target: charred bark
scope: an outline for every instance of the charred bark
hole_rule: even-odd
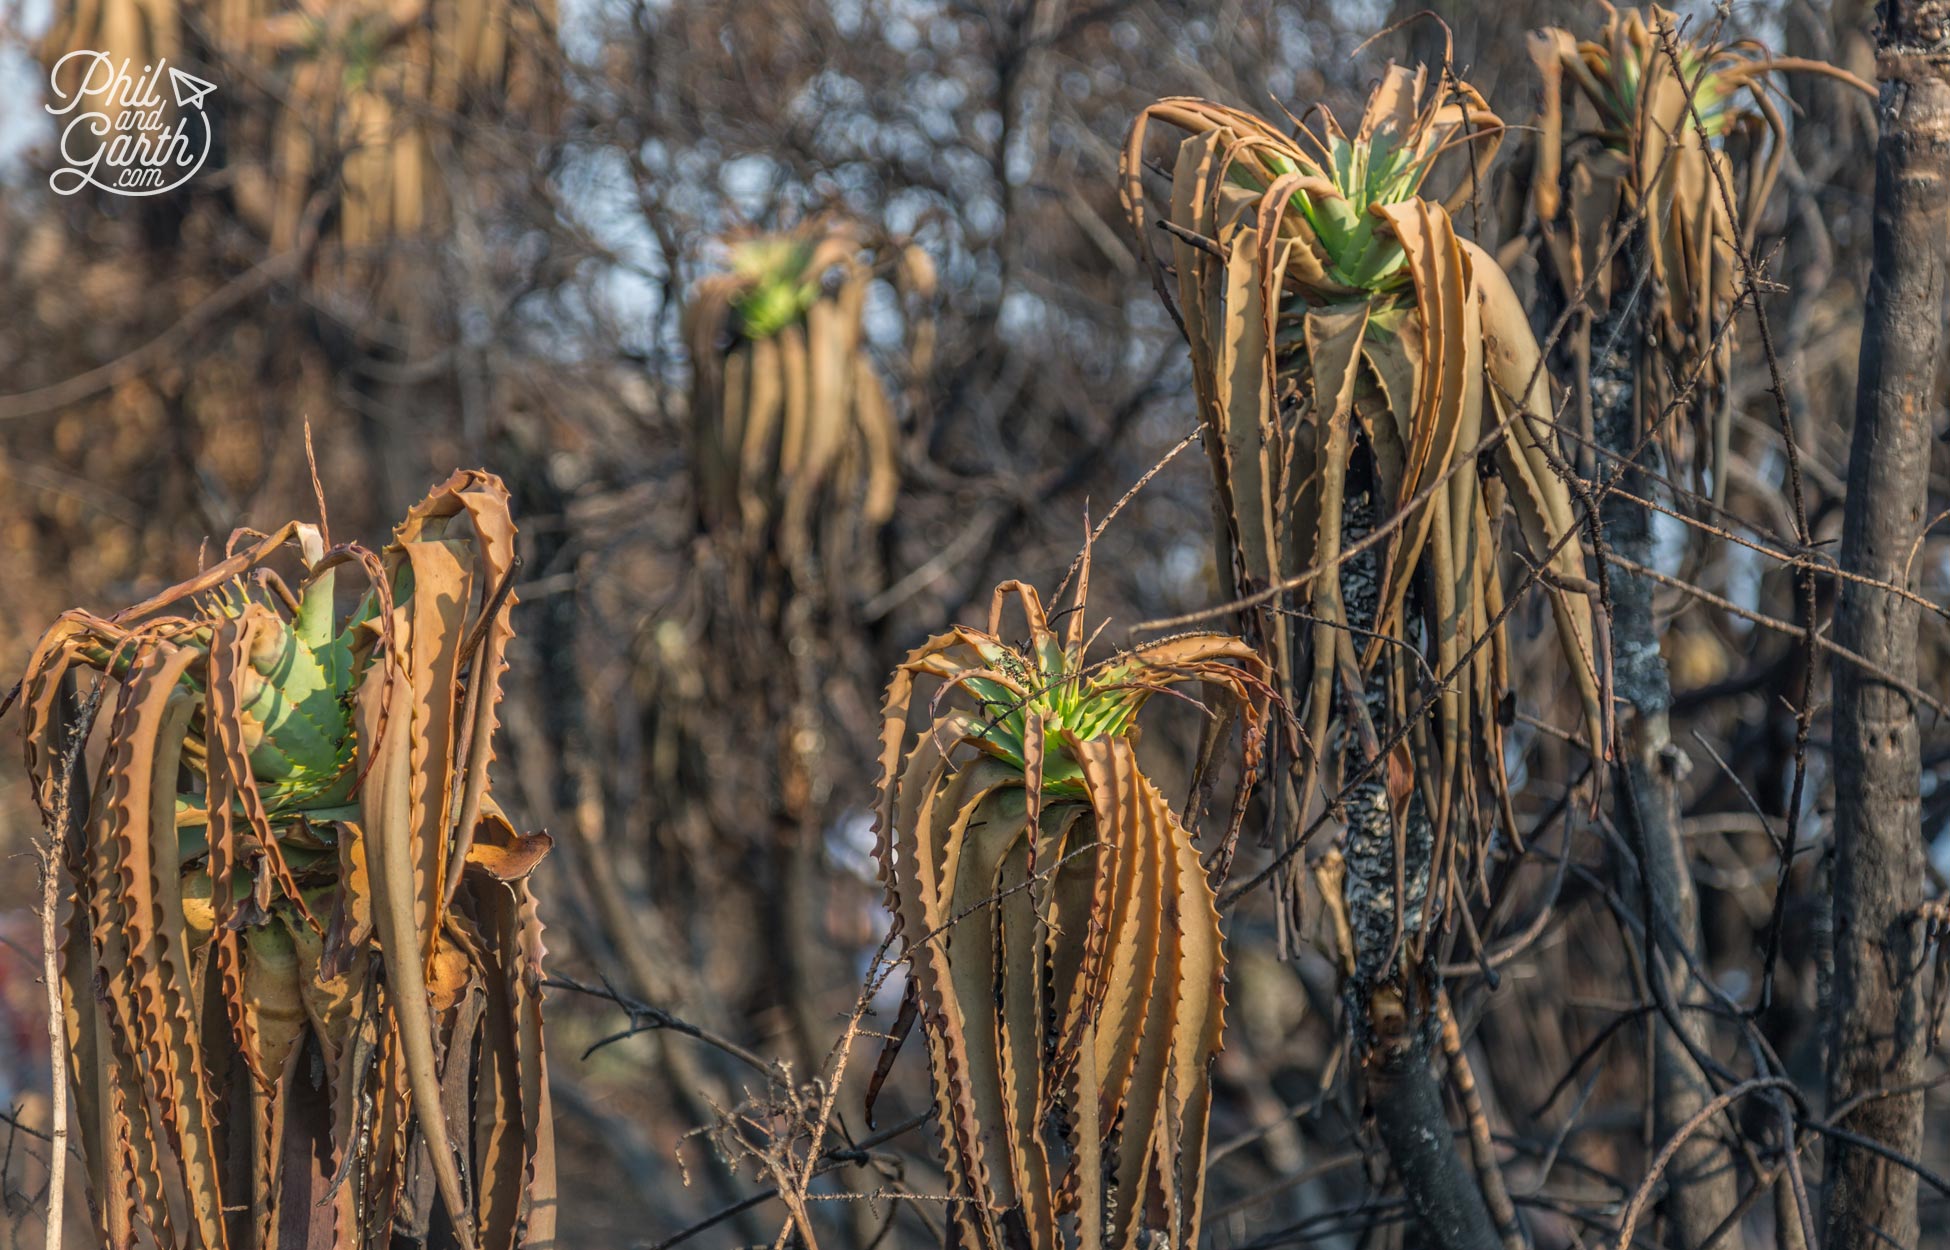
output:
[[[1659,997],[1675,1009],[1653,1023],[1653,1129],[1661,1142],[1674,1137],[1714,1093],[1694,1056],[1704,1051],[1706,1015],[1676,1009],[1701,998],[1691,972],[1701,946],[1698,900],[1679,826],[1678,782],[1690,763],[1670,737],[1671,685],[1654,616],[1652,580],[1619,568],[1608,573],[1614,689],[1618,700],[1614,816],[1637,862],[1618,861],[1620,896],[1643,903],[1648,979],[1657,977]],[[1609,315],[1593,328],[1590,385],[1594,432],[1600,445],[1621,457],[1630,456],[1647,431],[1650,394],[1634,383],[1652,355],[1631,290],[1620,290]],[[1727,1146],[1708,1131],[1690,1137],[1669,1167],[1664,1208],[1675,1250],[1695,1250],[1707,1243],[1739,1200]],[[1654,565],[1651,513],[1636,502],[1612,494],[1601,506],[1606,547],[1641,567]],[[1655,488],[1638,460],[1623,468],[1620,486],[1632,495],[1648,499]],[[1657,441],[1646,446],[1639,459],[1657,455]]]
[[[1907,585],[1914,546],[1924,527],[1935,377],[1942,350],[1946,290],[1950,288],[1950,1],[1890,0],[1882,6],[1877,65],[1881,88],[1872,267],[1861,351],[1840,560],[1843,568],[1870,578]],[[1914,604],[1854,580],[1842,585],[1835,630],[1837,644],[1864,657],[1875,670],[1838,662],[1833,671],[1836,796],[1833,883],[1835,1008],[1830,1022],[1828,1084],[1831,1104],[1916,1083],[1927,1044],[1920,901],[1925,872],[1920,803],[1920,735],[1915,705],[1890,681],[1915,682],[1918,614]],[[1824,1217],[1828,1250],[1920,1244],[1916,1177],[1889,1155],[1830,1139]],[[1923,1100],[1920,1091],[1868,1098],[1842,1118],[1839,1126],[1900,1158],[1916,1156],[1922,1140]]]
[[[1408,955],[1425,925],[1435,839],[1418,787],[1409,786],[1405,802],[1391,794],[1384,769],[1374,768],[1346,799],[1344,903],[1352,935],[1354,972],[1347,985],[1350,1016],[1378,1132],[1429,1245],[1437,1250],[1499,1250],[1500,1242],[1474,1174],[1458,1150],[1432,1063],[1440,1025],[1435,1003],[1439,987],[1433,965],[1419,966]],[[1373,764],[1369,727],[1384,733],[1392,721],[1385,673],[1368,675],[1364,689],[1340,691],[1346,711],[1344,765],[1350,777]],[[1371,550],[1346,561],[1339,575],[1348,624],[1358,632],[1376,628],[1381,585],[1379,557]],[[1357,448],[1349,472],[1343,524],[1343,543],[1350,546],[1374,527],[1376,508],[1366,446]],[[1418,644],[1416,612],[1410,611],[1410,642]]]

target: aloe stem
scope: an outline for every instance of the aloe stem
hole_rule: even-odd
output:
[[[1355,971],[1347,986],[1355,1037],[1362,1053],[1376,1125],[1420,1224],[1439,1250],[1500,1250],[1501,1243],[1474,1175],[1456,1148],[1433,1063],[1438,1029],[1436,972],[1409,967],[1408,940],[1423,928],[1432,864],[1434,835],[1418,787],[1412,787],[1405,811],[1394,811],[1383,769],[1375,766],[1347,799],[1346,876],[1342,892],[1353,936]],[[1346,561],[1339,576],[1349,629],[1357,632],[1374,629],[1380,598],[1379,556],[1371,549]],[[1372,530],[1376,510],[1366,442],[1356,447],[1349,470],[1342,528],[1344,550]],[[1361,691],[1340,690],[1344,703],[1362,703],[1371,722],[1386,724],[1390,707],[1384,678],[1376,673]],[[1371,765],[1360,735],[1349,731],[1344,763],[1350,774]]]

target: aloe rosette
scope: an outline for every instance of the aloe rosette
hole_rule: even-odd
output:
[[[1163,297],[1179,318],[1190,347],[1202,425],[1225,520],[1219,555],[1239,594],[1261,596],[1249,620],[1302,727],[1290,801],[1304,807],[1339,766],[1370,776],[1385,852],[1391,811],[1433,831],[1435,849],[1418,861],[1443,865],[1451,834],[1480,854],[1492,823],[1509,823],[1499,710],[1509,684],[1503,558],[1513,547],[1540,570],[1563,660],[1562,684],[1575,697],[1594,748],[1605,742],[1592,609],[1584,593],[1577,518],[1558,454],[1547,380],[1524,311],[1494,258],[1456,232],[1447,203],[1426,195],[1428,179],[1445,156],[1463,172],[1449,202],[1465,198],[1495,152],[1503,125],[1468,84],[1391,65],[1351,134],[1323,107],[1290,135],[1254,115],[1199,99],[1163,99],[1139,116],[1124,156],[1125,201]],[[1161,125],[1184,133],[1168,166],[1169,274],[1151,246],[1144,180],[1147,142]],[[1402,908],[1382,907],[1411,939],[1378,944],[1400,956],[1415,946],[1417,892],[1449,888],[1410,877]],[[1349,749],[1330,751],[1327,734],[1337,724]],[[1433,692],[1434,716],[1409,716]],[[1515,542],[1503,523],[1506,508],[1515,514]]]
[[[919,308],[934,293],[933,265],[918,247],[871,239],[852,223],[818,220],[792,231],[747,237],[730,243],[728,271],[710,275],[695,287],[685,311],[685,335],[692,361],[693,474],[700,520],[731,554],[748,561],[775,547],[789,572],[804,583],[822,562],[829,576],[843,577],[870,536],[891,517],[900,482],[899,421],[870,351],[863,317],[877,268],[888,271],[909,303],[907,365],[914,376],[925,373],[931,348],[931,324]]]
[[[937,1122],[961,1244],[973,1247],[1119,1247],[1199,1244],[1210,1064],[1222,1041],[1225,958],[1213,887],[1192,833],[1137,762],[1138,718],[1150,697],[1187,683],[1202,683],[1216,733],[1243,722],[1244,776],[1231,834],[1256,771],[1270,691],[1257,653],[1240,640],[1206,633],[1172,638],[1096,662],[1086,662],[1082,590],[1065,637],[1051,629],[1035,589],[1014,581],[997,588],[987,632],[961,627],[921,645],[896,671],[885,698],[878,855],[929,1050]],[[1021,647],[1001,640],[1003,607],[1018,601],[1029,632]],[[922,728],[909,726],[921,682],[936,684]]]
[[[1633,390],[1648,414],[1668,411],[1677,385],[1691,388],[1694,454],[1682,458],[1717,505],[1724,499],[1731,424],[1726,395],[1735,341],[1732,322],[1741,255],[1751,255],[1763,210],[1786,154],[1786,122],[1771,92],[1777,71],[1826,75],[1873,96],[1874,88],[1847,72],[1815,60],[1773,57],[1759,42],[1691,34],[1675,13],[1662,8],[1618,9],[1606,3],[1597,38],[1582,40],[1555,26],[1532,32],[1527,43],[1543,84],[1530,189],[1551,272],[1567,300],[1583,294],[1595,325],[1644,274],[1644,334],[1626,340],[1656,343],[1656,350],[1638,354]],[[1615,246],[1636,220],[1640,248]],[[1593,365],[1588,341],[1578,355],[1584,368]]]
[[[73,891],[61,941],[62,989],[79,1132],[105,1244],[220,1247],[320,1244],[375,1248],[425,1236],[436,1204],[462,1244],[487,1248],[546,1243],[553,1235],[553,1155],[540,1027],[540,926],[526,876],[548,847],[547,835],[519,836],[491,798],[488,774],[510,624],[514,530],[500,480],[475,472],[457,474],[413,509],[383,552],[327,544],[320,528],[294,522],[268,536],[239,535],[218,565],[110,618],[70,611],[40,640],[23,683],[29,772]],[[74,699],[72,677],[94,669],[114,690],[91,793],[82,794],[91,711]],[[345,572],[369,582],[348,613],[337,612]],[[302,575],[294,591],[276,571],[294,552]]]

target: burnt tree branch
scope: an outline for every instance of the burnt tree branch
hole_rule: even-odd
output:
[[[1614,775],[1617,825],[1630,839],[1637,863],[1619,858],[1616,869],[1621,896],[1641,899],[1646,919],[1646,975],[1661,980],[1663,998],[1676,1004],[1700,999],[1688,969],[1697,961],[1700,939],[1698,901],[1679,824],[1678,782],[1690,764],[1669,733],[1672,690],[1654,612],[1654,579],[1623,568],[1608,572],[1614,690],[1620,703]],[[1645,440],[1654,396],[1637,382],[1655,364],[1637,287],[1621,289],[1591,335],[1590,389],[1594,432],[1600,447],[1619,456],[1623,493],[1606,494],[1602,508],[1604,557],[1616,554],[1642,567],[1653,564],[1652,512],[1634,499],[1651,495],[1650,473],[1629,454],[1657,455],[1658,442]],[[1725,1145],[1707,1132],[1687,1139],[1672,1160],[1663,1206],[1672,1222],[1673,1245],[1685,1250],[1704,1246],[1738,1199],[1733,1170],[1724,1167]],[[1652,1069],[1654,1128],[1659,1140],[1671,1140],[1714,1094],[1694,1055],[1706,1045],[1703,1016],[1678,1011],[1666,1028],[1655,1028]],[[1644,255],[1636,240],[1627,255]]]
[[[1843,568],[1907,585],[1909,553],[1925,522],[1934,382],[1942,350],[1946,290],[1950,288],[1950,1],[1886,0],[1877,43],[1881,91],[1872,268],[1861,350],[1841,552]],[[1920,735],[1917,706],[1899,687],[1855,665],[1836,665],[1833,672],[1836,794],[1833,885],[1835,1006],[1830,1025],[1828,1086],[1832,1106],[1879,1087],[1912,1087],[1920,1075],[1927,1041],[1920,902],[1925,876],[1920,804]],[[1885,1154],[1837,1137],[1829,1144],[1824,1244],[1832,1250],[1920,1244],[1916,1177]],[[1916,679],[1918,618],[1914,603],[1859,582],[1841,587],[1835,639],[1902,681]],[[1857,1104],[1842,1120],[1846,1131],[1899,1157],[1918,1155],[1923,1129],[1923,1095],[1913,1091]]]

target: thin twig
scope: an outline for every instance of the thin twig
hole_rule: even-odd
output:
[[[1807,631],[1795,624],[1742,607],[1723,597],[1680,579],[1672,577],[1608,551],[1605,558],[1608,562],[1682,592],[1724,611],[1758,625],[1790,635],[1807,637]],[[1942,716],[1950,716],[1950,705],[1895,675],[1854,651],[1815,633],[1811,638],[1818,647],[1858,667],[1878,680],[1886,683]]]
[[[923,1112],[887,1129],[869,1136],[850,1146],[836,1146],[829,1149],[813,1170],[815,1175],[849,1163],[865,1162],[865,1152],[925,1124],[932,1113]],[[647,1246],[644,1250],[668,1250],[741,1213],[779,1196],[778,1186],[770,1186],[708,1215],[670,1236]]]
[[[584,1053],[583,1059],[606,1046],[644,1032],[665,1030],[691,1037],[714,1047],[773,1080],[780,1075],[780,1065],[712,1031],[684,1020],[665,1010],[623,994],[607,983],[599,988],[559,974],[545,979],[541,984],[546,988],[561,988],[611,1002],[624,1010],[630,1018],[630,1027],[593,1042]]]
[[[1721,1112],[1746,1095],[1770,1089],[1786,1090],[1798,1097],[1794,1083],[1786,1077],[1769,1076],[1754,1078],[1732,1086],[1707,1103],[1686,1122],[1661,1149],[1627,1206],[1620,1224],[1618,1250],[1630,1250],[1635,1229],[1645,1207],[1658,1187],[1659,1179],[1685,1142]]]

